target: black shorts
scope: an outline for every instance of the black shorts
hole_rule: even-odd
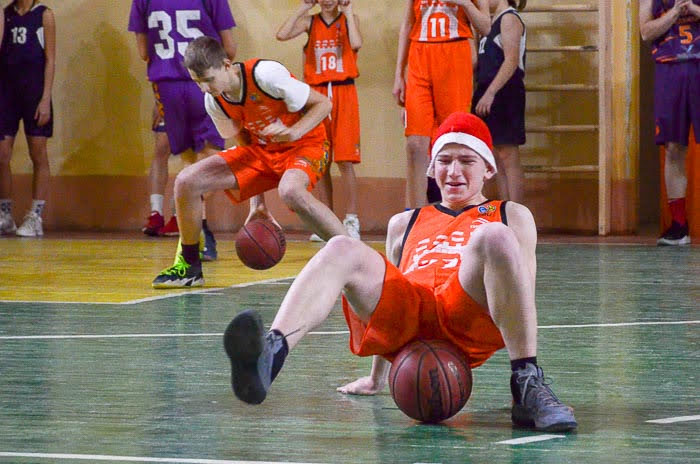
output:
[[[507,83],[495,96],[489,115],[483,118],[490,130],[494,145],[522,145],[526,142],[524,117],[525,109],[525,89],[522,82]],[[489,83],[483,84],[479,83],[476,89],[472,101],[472,113],[475,113],[476,106],[488,87]]]
[[[51,137],[53,133],[53,108],[50,109],[51,113],[48,123],[42,126],[38,126],[34,116],[43,94],[43,80],[39,81],[24,78],[22,79],[3,79],[0,89],[0,124],[0,132],[4,135],[14,137],[18,132],[20,120],[24,125],[24,131],[27,136],[36,136]]]

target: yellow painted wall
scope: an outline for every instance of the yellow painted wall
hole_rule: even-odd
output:
[[[57,55],[56,78],[53,94],[55,113],[55,134],[48,144],[52,175],[145,175],[148,171],[152,147],[152,137],[149,126],[152,93],[145,76],[145,65],[138,56],[133,35],[126,30],[131,2],[127,0],[45,0],[45,4],[54,9],[57,25]],[[403,177],[405,170],[402,129],[399,109],[393,102],[391,94],[396,50],[396,40],[403,2],[375,2],[367,0],[355,0],[365,43],[359,57],[361,76],[358,82],[362,118],[363,162],[357,169],[358,175],[364,177]],[[234,33],[239,45],[237,60],[258,57],[275,59],[285,63],[296,75],[301,76],[301,48],[306,40],[302,37],[283,43],[273,39],[276,29],[298,4],[298,0],[229,1],[237,26]],[[31,166],[22,135],[17,142],[12,167],[14,173],[31,173]]]

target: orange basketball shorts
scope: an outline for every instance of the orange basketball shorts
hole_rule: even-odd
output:
[[[473,87],[472,81],[473,77],[470,45],[468,39],[448,42],[425,43],[412,41],[409,50],[405,100],[406,120],[405,135],[431,136],[434,127],[438,126],[447,116],[456,111],[470,112]]]
[[[473,300],[461,287],[456,272],[441,285],[434,289],[412,282],[385,258],[386,270],[380,299],[369,321],[361,320],[343,297],[343,310],[350,332],[350,351],[359,356],[379,355],[391,361],[405,345],[416,339],[439,339],[451,342],[467,355],[472,368],[481,365],[495,352],[505,346],[500,332],[491,318],[489,312]]]
[[[299,169],[305,172],[309,178],[308,191],[312,190],[316,183],[325,172],[328,166],[329,151],[328,141],[320,141],[314,138],[307,141],[302,139],[277,150],[271,151],[260,145],[237,146],[218,153],[226,162],[236,178],[238,185],[238,190],[227,190],[226,194],[235,203],[244,201],[256,195],[277,187],[284,172],[291,169]]]
[[[360,142],[360,125],[358,96],[354,83],[336,85],[330,82],[330,93],[328,83],[326,84],[312,86],[313,89],[328,97],[333,103],[332,110],[328,118],[324,119],[324,125],[331,144],[332,161],[337,162],[361,163]]]

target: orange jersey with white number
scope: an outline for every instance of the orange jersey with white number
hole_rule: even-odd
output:
[[[298,142],[291,142],[273,143],[261,135],[261,131],[270,124],[278,120],[288,127],[293,126],[302,116],[302,111],[290,112],[283,99],[272,97],[262,90],[256,81],[254,74],[255,66],[262,60],[255,58],[233,65],[241,67],[242,89],[241,103],[233,103],[228,101],[222,96],[215,97],[216,101],[227,116],[236,122],[251,134],[251,144],[264,145],[267,150],[273,151],[282,150]],[[319,143],[323,143],[326,139],[326,134],[323,125],[319,124],[303,136],[300,140],[318,139]]]
[[[492,222],[502,222],[506,225],[505,201],[488,201],[478,205],[470,206],[461,211],[453,211],[438,204],[421,208],[409,223],[402,248],[399,269],[408,279],[418,284],[431,288],[435,288],[443,283],[458,270],[461,262],[461,251],[466,246],[473,231],[481,225]]]
[[[357,52],[352,49],[349,38],[347,17],[341,12],[338,17],[328,25],[320,14],[312,15],[308,41],[304,48],[305,59],[304,68],[304,79],[308,84],[316,85],[328,82],[342,81],[358,77],[359,73],[357,66]]]
[[[414,0],[413,5],[413,9],[415,20],[409,38],[414,41],[425,42],[442,42],[465,39],[473,37],[470,25],[470,21],[466,13],[462,7],[458,5],[437,0]]]

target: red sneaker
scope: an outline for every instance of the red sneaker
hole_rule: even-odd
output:
[[[157,236],[164,225],[164,219],[162,215],[156,211],[152,211],[147,221],[146,225],[142,228],[142,232],[147,235],[152,236]]]
[[[179,230],[176,216],[172,216],[168,222],[168,223],[163,226],[160,230],[159,234],[165,236],[179,236]]]

